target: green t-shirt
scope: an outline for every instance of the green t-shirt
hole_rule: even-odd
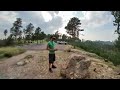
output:
[[[54,49],[56,44],[54,41],[50,41],[48,42],[48,46],[50,49]],[[49,50],[50,55],[51,54],[55,54],[55,51],[53,50]]]

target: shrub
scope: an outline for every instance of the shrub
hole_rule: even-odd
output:
[[[10,36],[9,36],[6,41],[6,46],[15,45],[14,39]]]
[[[12,54],[10,53],[6,53],[5,52],[4,57],[12,57]]]
[[[0,40],[0,47],[5,46],[6,46],[6,41],[4,40]]]

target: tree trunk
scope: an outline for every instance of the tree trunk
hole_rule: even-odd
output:
[[[15,45],[17,42],[17,37],[15,35]]]
[[[120,36],[119,26],[119,22],[118,21],[117,32]]]
[[[37,40],[37,45],[38,43],[38,38]]]
[[[24,38],[24,44],[26,44],[26,40]]]

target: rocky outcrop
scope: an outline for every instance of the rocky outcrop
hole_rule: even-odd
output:
[[[26,56],[15,64],[18,66],[23,66],[30,62],[30,59],[34,57],[33,55],[28,55]]]
[[[66,68],[61,69],[61,76],[65,79],[116,79],[120,78],[120,75],[117,75],[114,71],[114,70],[104,63],[98,60],[99,61],[89,60],[84,57],[84,56],[76,54],[71,55],[68,59],[70,59],[70,60]]]

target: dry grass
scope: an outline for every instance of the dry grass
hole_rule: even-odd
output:
[[[20,48],[12,47],[1,47],[0,50],[0,58],[8,57],[12,57],[12,56],[20,54],[25,52],[25,50]]]

